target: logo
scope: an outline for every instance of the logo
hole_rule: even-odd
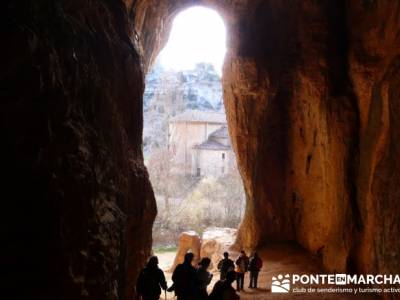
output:
[[[374,293],[378,294],[387,293],[396,293],[400,294],[400,274],[294,274],[288,275],[279,274],[276,276],[272,276],[271,293],[344,293],[359,294]],[[376,287],[371,287],[371,285],[380,285]]]
[[[273,276],[272,279],[271,292],[274,293],[289,293],[290,291],[290,276],[289,274],[283,275],[279,274],[277,277]]]
[[[345,274],[336,274],[335,279],[336,286],[337,285],[346,285],[347,283],[347,275]]]

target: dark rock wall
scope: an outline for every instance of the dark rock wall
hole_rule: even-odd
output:
[[[129,299],[137,272],[150,251],[152,222],[156,212],[154,198],[143,163],[141,148],[143,76],[138,47],[129,37],[132,28],[123,3],[118,1],[8,1],[3,8],[3,34],[1,52],[1,91],[2,99],[1,120],[2,145],[1,166],[6,179],[2,210],[2,270],[5,274],[6,286],[18,294],[35,295],[34,299]]]
[[[399,127],[400,101],[400,3],[396,1],[355,1],[347,4],[348,15],[347,20],[349,37],[351,41],[349,54],[350,68],[349,72],[354,84],[354,90],[357,97],[360,119],[360,155],[358,168],[357,189],[357,201],[360,211],[361,228],[356,253],[358,269],[367,272],[398,273],[400,269],[400,241],[399,237],[400,227],[400,197],[399,188],[400,176],[399,169],[400,145],[398,140],[400,135]]]

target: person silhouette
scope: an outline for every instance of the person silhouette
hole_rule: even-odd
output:
[[[157,256],[152,256],[146,265],[141,271],[138,278],[136,287],[138,295],[143,300],[158,300],[160,296],[161,292],[161,288],[166,291],[167,285],[163,271],[158,267],[158,260]]]
[[[232,288],[232,284],[236,279],[236,272],[234,271],[228,271],[224,280],[219,280],[214,286],[212,291],[209,296],[208,300],[239,300],[240,298],[233,287]]]
[[[196,291],[196,286],[197,280],[196,269],[192,266],[192,262],[194,257],[193,253],[186,253],[184,259],[184,263],[177,265],[173,273],[172,278],[175,288],[175,293],[177,297],[177,300],[191,300],[195,299]]]
[[[237,267],[237,291],[240,291],[244,289],[244,281],[245,273],[248,271],[249,259],[246,254],[245,251],[242,250],[240,255],[235,262]]]
[[[250,279],[249,288],[257,288],[257,286],[258,276],[263,264],[262,260],[261,259],[255,251],[253,255],[250,259],[249,266],[250,275]]]
[[[229,254],[228,252],[224,252],[223,254],[224,258],[220,260],[217,267],[220,272],[220,280],[224,280],[228,271],[233,271],[235,267],[234,266],[234,262],[230,259],[229,258]]]
[[[196,299],[199,300],[205,300],[208,298],[207,287],[210,283],[212,279],[213,275],[209,272],[207,270],[210,265],[211,261],[208,257],[204,257],[199,263],[199,267],[198,267],[196,272],[197,276],[197,291]]]

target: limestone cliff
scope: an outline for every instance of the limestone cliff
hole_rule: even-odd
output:
[[[143,130],[143,150],[145,157],[155,150],[167,146],[168,126],[169,119],[187,110],[214,111],[223,111],[222,89],[221,78],[215,70],[212,64],[204,63],[199,63],[192,69],[178,71],[165,69],[162,64],[157,61],[146,76],[145,87],[143,98],[144,125]]]
[[[399,70],[398,62],[400,22],[399,3],[387,1],[316,2],[301,1],[289,6],[287,2],[265,1],[246,10],[231,25],[231,44],[224,70],[224,95],[230,129],[249,200],[245,219],[240,229],[240,243],[250,248],[277,240],[295,240],[308,249],[321,255],[325,267],[330,271],[347,271],[392,273],[400,270],[399,239],[395,236],[399,229],[399,213],[397,188],[399,179],[397,158],[399,154],[396,139],[398,132],[397,125]]]

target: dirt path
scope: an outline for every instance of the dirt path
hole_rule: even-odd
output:
[[[284,294],[279,294],[271,293],[271,285],[272,277],[281,274],[324,274],[319,262],[318,258],[310,255],[298,247],[291,245],[275,245],[261,249],[258,251],[263,260],[264,264],[259,276],[259,289],[251,289],[247,288],[249,281],[249,276],[247,272],[245,279],[245,290],[239,293],[241,299],[245,300],[278,299],[295,299],[299,300],[308,299],[328,300],[333,299],[361,299],[374,300],[379,298],[373,294],[360,294],[356,295],[345,293],[341,294],[327,293],[316,293],[300,292]],[[169,267],[172,265],[175,253],[171,252],[165,253],[157,253],[160,262],[160,266],[165,272],[168,282],[168,286],[172,285],[171,277],[172,273],[168,272]],[[214,277],[209,289],[213,288],[212,287],[219,278],[219,274],[214,271]],[[167,293],[167,299],[174,299],[173,293]],[[323,288],[324,286],[311,285],[315,288]],[[232,255],[234,260],[235,255]],[[309,285],[303,287],[309,287]]]

